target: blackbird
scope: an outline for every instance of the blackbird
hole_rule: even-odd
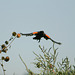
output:
[[[21,33],[19,34],[27,36],[31,36],[35,35],[36,36],[32,38],[35,40],[40,40],[38,41],[39,43],[42,37],[47,40],[49,39],[53,42],[60,45],[62,44],[59,42],[57,42],[52,39],[51,40],[51,36],[50,38],[46,33],[45,35],[44,31],[37,31],[39,32],[34,32],[26,34]]]

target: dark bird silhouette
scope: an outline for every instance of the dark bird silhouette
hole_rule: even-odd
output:
[[[32,38],[35,40],[39,40],[39,43],[42,37],[47,40],[49,39],[53,42],[60,45],[62,44],[59,42],[57,42],[52,39],[46,34],[45,35],[44,31],[37,31],[39,32],[35,32],[26,34],[21,33],[19,34],[27,36],[31,36],[35,35],[36,36]]]

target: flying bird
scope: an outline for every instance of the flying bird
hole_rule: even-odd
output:
[[[44,31],[37,31],[39,32],[35,32],[26,34],[21,33],[19,34],[27,36],[31,36],[35,35],[36,36],[32,38],[35,40],[40,40],[38,41],[39,43],[42,37],[47,40],[49,39],[53,42],[60,45],[62,44],[59,42],[57,42],[52,39],[46,34],[45,35]]]

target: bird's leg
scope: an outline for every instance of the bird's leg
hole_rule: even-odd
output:
[[[40,38],[38,41],[39,44],[40,40]]]

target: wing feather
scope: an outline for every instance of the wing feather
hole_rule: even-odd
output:
[[[21,35],[30,36],[37,35],[39,33],[37,32],[32,32],[34,33],[30,33],[26,34],[20,33]]]
[[[33,34],[34,33],[30,33],[26,34],[20,33],[22,35],[28,36],[32,36]]]
[[[45,33],[44,37],[46,40],[49,39],[53,42],[60,45],[62,44],[59,42],[57,42],[52,39],[46,34]]]
[[[57,44],[61,45],[61,43],[59,42],[57,42],[50,38],[51,41]]]

